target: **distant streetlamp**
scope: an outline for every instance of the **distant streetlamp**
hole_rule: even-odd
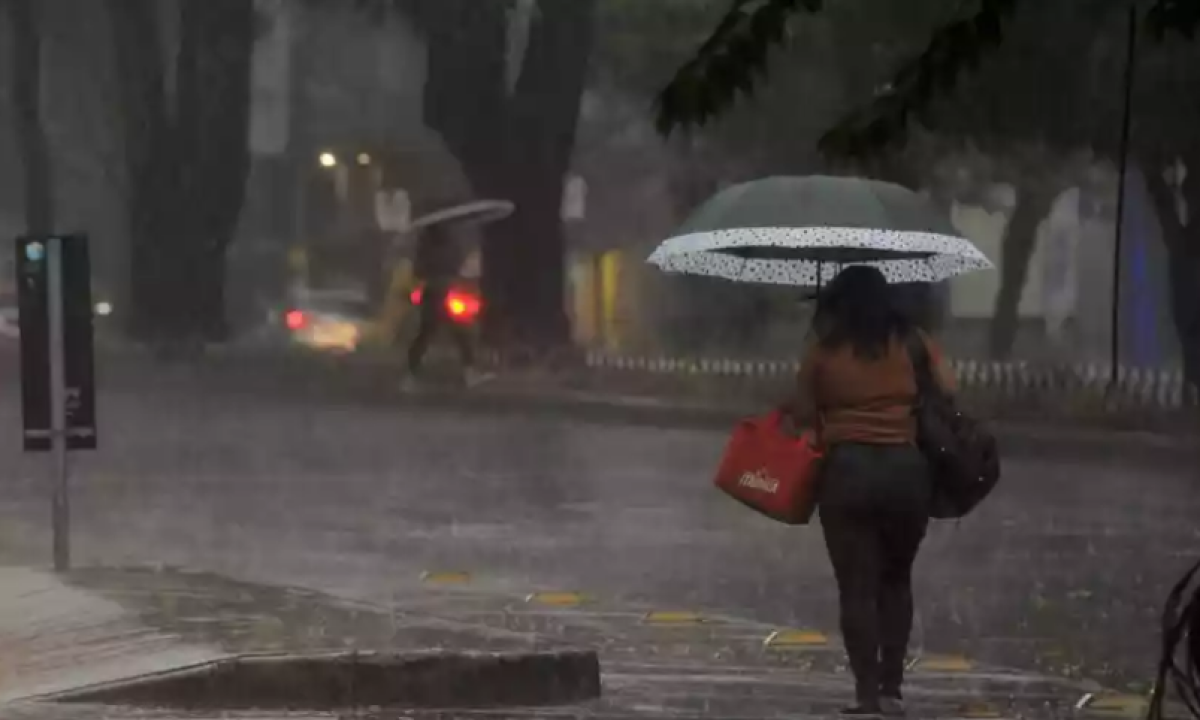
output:
[[[330,152],[320,153],[319,160],[320,165],[324,168],[332,168],[337,166],[338,162],[336,156]]]
[[[360,153],[357,157],[357,161],[360,166],[370,166],[372,159],[370,155],[366,153]]]

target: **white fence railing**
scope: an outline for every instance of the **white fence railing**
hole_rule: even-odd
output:
[[[1131,405],[1172,409],[1200,406],[1200,394],[1197,387],[1186,382],[1183,372],[1175,369],[1118,366],[1114,375],[1111,367],[1098,363],[1063,365],[1046,365],[1022,361],[1007,362],[955,359],[951,363],[961,391],[969,394],[990,396],[997,399],[1035,396],[1044,401],[1059,397],[1065,400],[1080,396],[1100,398],[1115,406],[1126,407]],[[741,359],[712,357],[693,358],[589,352],[586,356],[586,367],[596,371],[752,381],[780,381],[799,371],[799,361]]]

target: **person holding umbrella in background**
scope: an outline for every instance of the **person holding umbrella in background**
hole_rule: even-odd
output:
[[[427,350],[440,333],[450,333],[461,357],[465,384],[471,387],[488,378],[476,369],[473,334],[469,325],[454,321],[450,306],[455,288],[461,281],[467,258],[480,245],[482,225],[509,217],[515,208],[510,201],[479,199],[461,163],[435,131],[427,130],[425,136],[403,151],[393,152],[386,183],[391,190],[403,190],[414,218],[398,234],[396,248],[409,257],[417,284],[412,300],[417,307],[418,332],[406,345],[406,365],[401,384],[403,390],[415,389],[419,382]],[[395,327],[396,341],[401,344],[402,327]]]
[[[409,231],[416,233],[413,272],[419,284],[418,329],[408,346],[406,372],[402,382],[402,389],[411,390],[417,385],[426,352],[439,333],[448,331],[457,347],[463,368],[464,384],[471,388],[492,377],[478,370],[475,364],[474,342],[471,327],[454,321],[449,304],[454,288],[462,279],[464,266],[472,249],[478,247],[481,225],[506,217],[513,209],[511,204],[503,201],[478,201],[443,210],[415,221]]]
[[[404,389],[412,390],[418,381],[424,357],[431,343],[440,331],[449,332],[458,349],[463,369],[465,384],[470,385],[477,383],[481,377],[475,367],[475,357],[472,340],[468,329],[452,321],[446,306],[448,298],[466,258],[466,239],[463,226],[444,224],[429,227],[421,231],[416,243],[413,271],[420,284],[420,302],[418,306],[418,331],[408,345],[406,371],[402,383]]]

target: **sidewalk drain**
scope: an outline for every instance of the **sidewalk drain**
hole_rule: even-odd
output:
[[[600,665],[595,651],[476,654],[452,653],[401,654],[357,653],[317,656],[242,656],[104,685],[81,688],[37,699],[52,702],[202,711],[275,710],[330,711],[362,707],[402,708],[539,706],[573,704],[600,696]]]

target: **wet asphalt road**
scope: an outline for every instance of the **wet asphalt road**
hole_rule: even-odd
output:
[[[612,603],[637,603],[674,610],[713,610],[772,624],[835,630],[834,589],[818,528],[783,528],[762,520],[715,494],[708,481],[724,440],[719,433],[592,424],[553,418],[407,411],[402,407],[311,404],[172,393],[126,393],[103,397],[102,451],[75,458],[73,498],[76,564],[187,566],[259,581],[299,585],[354,598],[388,601],[425,571],[469,571],[475,588],[518,594],[542,589],[582,591]],[[1025,462],[1010,459],[1003,486],[979,513],[963,523],[934,527],[919,562],[919,626],[914,643],[930,652],[960,653],[982,661],[1058,674],[1084,674],[1118,687],[1134,687],[1151,675],[1159,609],[1171,585],[1200,547],[1200,479],[1196,468],[1151,469],[1112,461]],[[5,458],[0,506],[0,556],[11,562],[47,562],[47,457],[20,455],[16,399],[7,391],[0,395],[0,457]]]

